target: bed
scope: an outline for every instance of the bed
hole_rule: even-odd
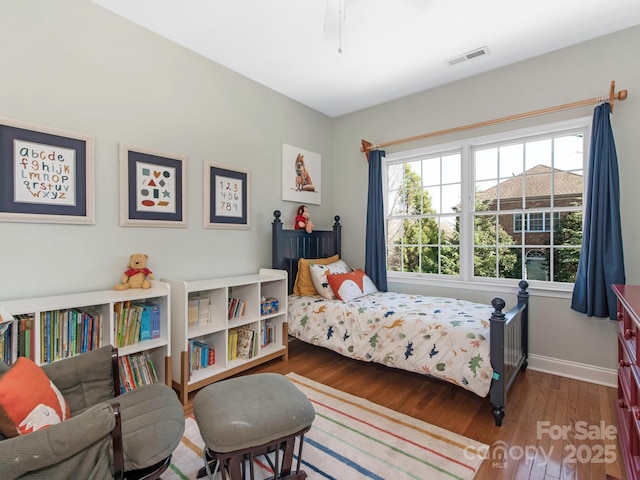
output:
[[[342,292],[342,298],[332,299],[321,288],[328,288],[328,282],[316,283],[317,288],[300,292],[296,284],[299,262],[302,270],[310,267],[319,272],[334,273],[327,270],[342,263],[336,261],[341,253],[341,226],[337,215],[332,230],[315,230],[309,234],[302,230],[283,229],[280,211],[275,210],[272,225],[272,267],[288,271],[288,331],[290,335],[309,343],[333,350],[348,357],[426,375],[455,384],[482,397],[489,396],[496,426],[501,426],[504,418],[508,391],[519,372],[526,371],[528,352],[528,283],[522,279],[518,285],[517,304],[505,313],[506,302],[500,297],[493,298],[490,306],[457,299],[378,291],[372,283],[367,289],[368,278],[362,271],[357,282],[363,290],[360,295],[353,295],[332,280],[352,276],[355,272],[331,275],[333,288]],[[327,266],[317,266],[316,261]],[[301,259],[316,259],[310,262]]]

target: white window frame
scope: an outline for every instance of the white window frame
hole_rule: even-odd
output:
[[[406,272],[387,271],[387,277],[389,282],[441,287],[462,288],[469,290],[485,290],[489,287],[496,292],[513,292],[514,279],[483,278],[473,277],[473,262],[468,260],[473,258],[473,242],[466,239],[472,238],[473,218],[474,213],[471,207],[474,203],[474,175],[472,163],[472,148],[529,137],[549,135],[577,129],[583,129],[584,137],[583,198],[586,198],[591,125],[592,117],[580,117],[574,119],[550,123],[498,133],[470,138],[399,152],[390,153],[383,158],[383,183],[385,202],[387,197],[386,179],[387,165],[408,162],[426,156],[442,155],[457,151],[462,153],[462,163],[461,167],[462,181],[460,248],[460,276]],[[573,287],[572,283],[549,282],[530,280],[530,291],[543,295],[560,298],[570,298]],[[388,211],[385,203],[385,219]]]

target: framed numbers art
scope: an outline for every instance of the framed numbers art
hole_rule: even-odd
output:
[[[211,162],[205,162],[204,183],[205,200],[204,211],[204,228],[211,228],[250,229],[250,170],[218,164]]]

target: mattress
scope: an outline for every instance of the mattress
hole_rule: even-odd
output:
[[[387,292],[377,292],[346,302],[339,300],[327,300],[319,295],[307,296],[290,295],[288,299],[288,324],[289,334],[305,342],[330,349],[345,356],[363,361],[379,363],[391,367],[428,375],[450,382],[483,397],[489,393],[493,371],[490,361],[489,335],[490,317],[493,310],[491,306],[452,298],[445,298]]]

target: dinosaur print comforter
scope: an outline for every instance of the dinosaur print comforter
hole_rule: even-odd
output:
[[[289,334],[308,343],[328,348],[348,357],[433,376],[454,383],[483,397],[488,394],[493,372],[489,357],[489,320],[492,310],[491,306],[455,299],[386,292],[379,292],[358,298],[350,302],[327,300],[320,296],[289,296],[288,324]]]

